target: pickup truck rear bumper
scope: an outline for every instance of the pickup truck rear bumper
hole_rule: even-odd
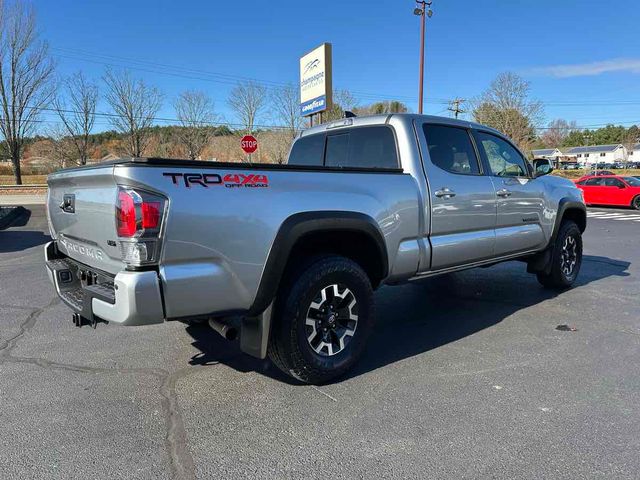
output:
[[[91,322],[98,319],[129,326],[147,325],[164,322],[164,314],[158,274],[154,271],[122,271],[112,277],[102,272],[95,272],[88,267],[60,254],[54,241],[46,244],[44,248],[47,272],[60,298],[76,313]]]

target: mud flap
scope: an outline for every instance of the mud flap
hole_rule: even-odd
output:
[[[252,317],[243,317],[241,322],[240,347],[242,351],[254,357],[262,359],[266,358],[273,308],[273,301],[265,310],[262,314]]]
[[[550,247],[545,250],[533,256],[528,260],[527,269],[527,273],[539,273],[550,274],[551,269],[552,265],[553,253],[553,247]]]

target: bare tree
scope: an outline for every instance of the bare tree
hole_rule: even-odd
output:
[[[394,113],[403,113],[408,112],[408,107],[403,103],[399,101],[395,100],[384,100],[367,105],[363,107],[358,107],[356,113],[359,115],[379,114]]]
[[[285,131],[289,134],[290,140],[294,139],[298,131],[302,128],[303,120],[300,114],[300,103],[299,88],[291,84],[272,90],[271,99],[273,114],[277,122],[282,124],[286,127]]]
[[[48,53],[48,44],[38,40],[34,10],[20,2],[15,2],[9,5],[0,0],[0,129],[7,152],[11,158],[16,184],[22,184],[20,164],[25,138],[33,134],[41,109],[49,103],[54,92],[51,83],[54,67]]]
[[[155,117],[162,105],[163,95],[157,88],[148,86],[142,79],[133,79],[127,71],[117,74],[108,69],[103,77],[107,87],[106,99],[113,111],[110,121],[114,128],[127,136],[127,153],[133,157],[137,158],[141,157],[149,141],[151,127]]]
[[[250,81],[238,83],[231,92],[227,102],[236,115],[244,128],[249,134],[253,133],[256,120],[263,111],[267,101],[266,92],[266,88],[258,83]]]
[[[344,111],[354,111],[358,109],[358,100],[349,90],[343,89],[334,91],[332,96],[333,98],[333,102],[330,109],[323,113],[323,120],[326,121],[336,120],[344,117]]]
[[[65,168],[69,166],[75,159],[77,152],[75,142],[69,134],[64,124],[55,124],[44,130],[49,139],[45,154],[56,169]]]
[[[95,112],[99,94],[97,85],[86,80],[81,71],[63,80],[61,89],[65,95],[59,94],[54,101],[54,106],[78,155],[78,164],[83,165],[87,164],[89,137],[95,121]]]
[[[556,119],[549,123],[547,128],[540,137],[541,141],[546,148],[557,148],[563,146],[563,143],[571,133],[578,130],[577,125],[575,121],[568,122],[563,119]]]
[[[473,116],[476,121],[494,128],[509,136],[522,150],[527,151],[535,137],[535,126],[542,121],[543,113],[543,103],[529,98],[530,86],[528,82],[512,72],[506,72],[498,75],[491,83],[489,87],[480,97],[474,101]]]
[[[187,151],[189,159],[194,160],[198,158],[213,136],[214,130],[212,124],[216,121],[218,117],[215,112],[213,100],[207,96],[204,92],[194,91],[184,91],[173,104],[181,127],[178,133],[179,140],[183,145]]]

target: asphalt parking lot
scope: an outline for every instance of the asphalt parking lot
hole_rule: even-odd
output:
[[[206,327],[172,323],[149,327],[72,327],[70,311],[56,299],[43,267],[42,244],[48,239],[43,206],[35,206],[29,220],[0,233],[0,479],[35,478],[419,478],[637,478],[640,470],[640,216],[629,210],[591,209],[585,239],[585,256],[578,286],[559,295],[542,289],[521,263],[513,262],[383,290],[377,293],[378,325],[363,361],[346,379],[320,388],[295,384],[269,364],[245,356]],[[576,327],[575,332],[556,330],[561,323]]]

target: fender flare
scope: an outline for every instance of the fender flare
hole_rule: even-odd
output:
[[[381,256],[383,268],[382,278],[386,278],[389,271],[387,248],[381,231],[376,221],[368,215],[359,212],[339,211],[314,211],[294,214],[287,218],[280,227],[274,239],[265,265],[254,301],[248,312],[248,316],[257,316],[267,309],[275,297],[292,249],[298,240],[311,233],[333,231],[347,231],[364,233],[374,241]]]
[[[579,201],[566,198],[562,198],[559,203],[558,210],[556,217],[552,234],[550,241],[550,246],[553,245],[557,237],[560,227],[562,221],[567,210],[577,210],[581,211],[584,215],[585,219],[585,230],[586,228],[586,208],[585,204]],[[581,232],[584,232],[584,229],[581,229]]]
[[[543,273],[548,274],[550,273],[553,257],[553,252],[555,243],[562,221],[567,210],[576,210],[581,211],[585,217],[584,225],[586,230],[586,206],[581,202],[567,198],[564,198],[559,201],[558,211],[556,216],[552,233],[549,243],[545,249],[530,257],[528,260],[527,273]],[[585,230],[581,228],[581,233]]]

